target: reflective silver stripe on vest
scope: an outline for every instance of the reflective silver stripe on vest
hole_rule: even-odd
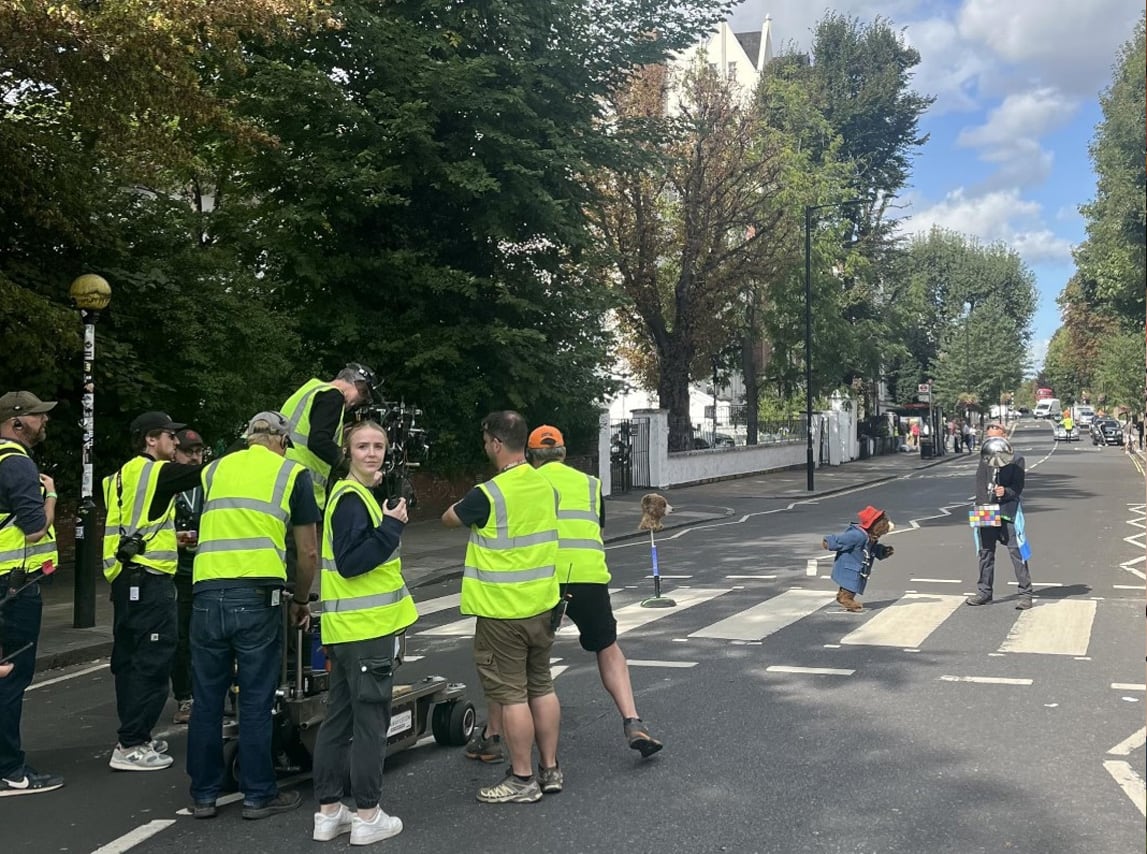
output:
[[[325,571],[331,571],[338,572],[335,559],[323,557],[322,560],[322,569]],[[389,556],[385,558],[379,566],[393,561],[401,557],[401,543]]]
[[[559,510],[557,515],[559,520],[574,521],[600,522],[600,518],[598,514],[591,510]]]
[[[113,556],[114,557],[105,558],[103,561],[103,568],[106,570],[110,569],[118,563],[117,559]]]
[[[568,549],[580,549],[598,551],[604,551],[602,544],[593,539],[574,539],[559,539],[559,548]]]
[[[540,545],[558,540],[556,530],[536,533],[518,537],[508,537],[508,511],[503,492],[493,480],[485,484],[490,495],[495,522],[496,536],[491,538],[475,533],[471,534],[471,541],[481,547],[492,550],[506,550]]]
[[[322,600],[322,613],[344,613],[372,609],[396,604],[410,595],[407,587],[404,586],[398,590],[385,593],[373,594],[359,597]]]
[[[298,431],[298,425],[304,412],[308,410],[314,396],[320,391],[324,390],[321,385],[309,391],[301,398],[293,415],[288,420],[289,436],[292,442],[298,446],[306,448],[309,437]]]
[[[55,540],[41,540],[34,544],[30,544],[23,548],[10,551],[0,552],[0,561],[18,560],[27,557],[50,553],[56,550],[57,544]]]
[[[234,497],[230,498],[209,499],[205,502],[202,513],[206,513],[210,510],[241,509],[251,510],[272,516],[286,524],[290,518],[289,510],[283,508],[283,502],[293,466],[291,462],[284,460],[276,477],[270,501],[264,501],[260,499]],[[207,483],[207,494],[210,494],[214,473],[213,467],[209,467],[205,476]]]
[[[174,551],[169,552],[145,550],[142,555],[148,559],[156,561],[167,561],[176,562],[178,559],[178,553]]]
[[[139,533],[145,536],[162,528],[162,521],[146,526],[144,524],[145,509],[144,505],[150,479],[150,473],[156,462],[149,460],[142,467],[136,487],[136,495],[126,530],[129,536],[133,533]]]
[[[262,550],[274,550],[281,559],[285,559],[285,550],[277,546],[273,539],[269,537],[250,537],[246,538],[220,539],[201,543],[198,548],[197,554],[239,551]]]
[[[484,583],[515,583],[542,580],[554,577],[556,573],[554,565],[522,570],[507,570],[503,571],[485,570],[467,565],[464,569],[464,577],[474,579]]]

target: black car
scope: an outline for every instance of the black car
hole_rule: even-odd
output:
[[[1124,437],[1122,426],[1119,422],[1113,419],[1101,419],[1097,418],[1091,424],[1090,431],[1093,445],[1123,445]]]

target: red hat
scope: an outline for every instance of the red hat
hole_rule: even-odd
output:
[[[885,515],[885,512],[871,505],[868,505],[858,513],[860,527],[866,530],[870,529],[879,519]]]
[[[528,448],[534,450],[538,450],[557,447],[564,447],[565,443],[561,432],[555,427],[548,425],[542,425],[530,433],[528,440]]]

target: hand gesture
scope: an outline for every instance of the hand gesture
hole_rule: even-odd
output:
[[[383,515],[395,518],[405,524],[408,520],[408,516],[407,503],[405,498],[399,498],[396,505],[391,509],[389,500],[382,509]]]
[[[54,480],[51,476],[41,473],[39,479],[41,484],[47,493],[52,493],[56,492]]]
[[[1005,493],[1005,487],[1001,485],[997,485],[994,490],[994,493],[996,497],[1002,498]]]
[[[292,618],[295,625],[301,628],[305,631],[309,629],[311,618],[308,604],[292,601],[290,608]]]

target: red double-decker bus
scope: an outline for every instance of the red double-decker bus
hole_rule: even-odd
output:
[[[1042,387],[1037,389],[1036,394],[1036,400],[1051,399],[1055,397],[1054,393],[1051,388]]]

